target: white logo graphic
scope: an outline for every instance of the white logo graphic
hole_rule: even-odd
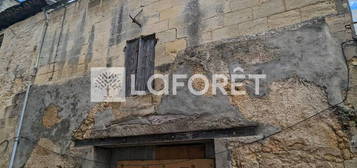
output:
[[[91,68],[91,102],[124,102],[125,100],[125,68]]]

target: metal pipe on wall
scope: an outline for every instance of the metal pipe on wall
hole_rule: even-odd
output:
[[[16,132],[16,135],[12,152],[10,162],[8,168],[13,168],[14,162],[16,155],[17,147],[19,143],[21,131],[22,126],[23,122],[24,115],[26,110],[28,98],[31,86],[33,85],[31,84],[29,84],[26,91],[25,99],[23,105],[22,112],[21,110],[20,118]]]
[[[38,53],[35,64],[33,70],[33,78],[30,82],[30,83],[27,87],[25,97],[23,104],[22,110],[20,114],[20,119],[18,123],[18,127],[16,129],[16,133],[15,140],[14,142],[10,160],[8,167],[9,168],[13,168],[16,156],[16,154],[19,142],[20,142],[20,136],[23,123],[23,121],[27,105],[29,94],[30,90],[32,86],[32,80],[36,77],[37,69],[38,71],[39,62],[41,55],[44,42],[46,34],[47,34],[48,22],[47,10],[43,10],[45,18],[45,22],[41,40],[39,53]]]

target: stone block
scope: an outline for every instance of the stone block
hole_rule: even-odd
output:
[[[148,25],[156,23],[160,21],[160,17],[160,13],[158,12],[150,15],[145,15],[144,18],[144,24],[148,24]],[[163,19],[161,19],[161,20],[165,20]],[[164,11],[166,11],[165,9]]]
[[[5,108],[4,116],[3,114],[4,118],[13,118],[18,116],[18,111],[20,110],[18,110],[16,105],[11,105]]]
[[[177,32],[177,39],[184,38],[188,37],[188,34],[187,27],[183,26],[178,27],[176,28]]]
[[[102,59],[96,59],[91,61],[88,66],[91,67],[105,67],[107,62],[105,57],[100,58]]]
[[[142,5],[145,6],[149,5],[155,2],[160,1],[158,0],[142,0]]]
[[[118,57],[114,57],[113,59],[112,66],[115,67],[124,67],[125,65],[125,58],[124,54]]]
[[[184,16],[182,15],[172,18],[169,19],[169,26],[170,30],[172,28],[184,27],[183,26],[187,25],[187,22],[184,20],[186,20]]]
[[[135,9],[133,10],[140,8],[142,4],[142,0],[132,0],[128,1],[128,4],[127,5],[129,9]]]
[[[83,45],[81,51],[81,52],[78,59],[78,64],[82,64],[86,63],[86,57],[88,53],[88,47],[90,46],[86,45]]]
[[[230,3],[230,7],[232,11],[239,10],[247,8],[250,8],[258,5],[258,0],[232,0]]]
[[[338,32],[345,31],[345,26],[347,23],[348,25],[350,21],[349,19],[346,21],[344,16],[330,16],[325,18],[326,22],[327,23],[330,30],[330,32],[335,33],[333,32]]]
[[[86,70],[85,69],[84,66],[87,64],[66,64],[62,66],[62,68],[57,71],[55,71],[53,77],[53,81],[65,79],[63,78],[73,78],[77,76],[78,78],[78,74],[84,73],[82,72]],[[91,63],[93,62],[93,59],[90,64],[89,62],[87,66],[90,67],[91,67]],[[102,57],[102,59],[106,59],[104,58]]]
[[[37,75],[45,74],[51,72],[53,69],[54,64],[48,64],[41,66],[38,68]]]
[[[49,75],[49,79],[50,79],[52,80],[48,80],[46,84],[53,84],[53,83],[65,81],[76,76],[76,72],[73,72],[69,69],[65,69],[65,68],[61,71],[56,71],[52,74],[54,75]]]
[[[168,24],[169,26],[168,20],[165,20],[158,22],[154,24],[148,25],[144,25],[142,33],[144,35],[146,35],[154,33],[163,31],[168,30]]]
[[[213,41],[220,40],[227,38],[233,38],[239,35],[238,26],[239,25],[229,25],[231,26],[226,26],[222,28],[212,31],[212,39]]]
[[[16,127],[18,119],[16,118],[18,117],[14,117],[12,118],[8,118],[4,121],[6,121],[5,124],[5,128],[9,129],[14,128]]]
[[[268,17],[268,25],[270,29],[274,28],[283,27],[289,25],[295,24],[301,22],[301,17],[300,10],[292,10],[290,11],[286,11],[288,12],[281,13],[274,15]]]
[[[119,42],[122,43],[120,42],[125,42],[126,40],[130,40],[138,37],[142,34],[141,33],[140,29],[137,29],[137,27],[139,26],[135,25],[135,28],[128,28],[127,32],[126,30],[125,33],[121,34],[120,40],[121,39]],[[155,32],[151,32],[146,34],[143,33],[142,35],[148,35],[153,33]]]
[[[160,20],[164,20],[180,16],[183,12],[183,9],[184,8],[175,6],[167,9],[165,9],[161,11],[160,12],[159,17],[160,15]]]
[[[110,57],[115,59],[124,55],[125,54],[124,51],[126,45],[126,41],[124,41],[122,42],[117,45],[110,47],[107,54],[107,57]],[[132,39],[131,37],[130,39]]]
[[[172,5],[175,6],[181,6],[183,7],[190,1],[192,0],[171,0]]]
[[[124,67],[125,63],[125,56],[124,49],[126,45],[126,42],[124,42],[120,43],[120,44],[116,46],[111,48],[110,51],[110,55],[113,60],[112,61],[112,66],[115,67]]]
[[[247,8],[247,9],[240,10],[232,12],[231,12],[224,14],[224,25],[231,25],[240,23],[248,21],[253,19],[253,10],[251,8]]]
[[[335,8],[336,8],[335,3],[333,2],[322,2],[324,3],[319,3],[314,5],[303,7],[305,8],[301,8],[302,20],[303,21],[311,19],[315,17],[324,16],[331,14],[336,14],[337,12]]]
[[[254,18],[259,18],[269,16],[278,13],[283,12],[285,9],[284,5],[283,0],[268,0],[261,3],[257,6],[253,8],[254,10]]]
[[[171,30],[167,30],[162,32],[157,33],[156,36],[158,40],[158,43],[163,43],[173,41],[176,39],[176,29],[169,29]]]
[[[206,8],[200,8],[200,18],[202,19],[206,19],[217,16],[219,14],[224,12],[219,12],[223,10],[219,9],[219,7],[215,6],[210,6]]]
[[[161,10],[167,9],[173,7],[173,3],[172,5],[171,0],[161,0],[159,1],[154,2],[150,4],[149,4],[143,8],[144,11],[148,12],[152,12],[163,11]]]
[[[200,15],[201,19],[205,19],[213,17],[227,12],[231,11],[229,3],[229,1],[215,0],[201,0],[199,4],[200,6]]]
[[[287,10],[303,7],[309,5],[311,5],[318,2],[325,1],[327,0],[285,0],[286,5],[287,9]]]
[[[47,73],[45,74],[37,75],[35,79],[35,80],[34,84],[38,85],[42,85],[48,83],[49,81],[50,76],[51,78],[52,73]]]
[[[186,48],[187,44],[186,40],[182,39],[180,39],[178,40],[158,45],[155,50],[156,54],[155,59],[155,66],[159,66],[169,64],[174,62],[177,56],[178,51],[182,50]]]
[[[185,39],[180,39],[167,43],[165,43],[166,52],[171,53],[176,53],[181,50],[183,50],[187,47],[187,43]]]
[[[142,35],[148,35],[154,33],[160,32],[163,31],[168,30],[169,26],[169,24],[168,20],[162,20],[164,21],[160,21],[153,24],[148,25],[144,25],[142,29]]]
[[[223,27],[224,24],[223,19],[221,16],[216,16],[208,19],[202,20],[200,27],[199,25],[200,32],[205,32],[209,31]]]
[[[8,137],[7,133],[9,133],[5,130],[7,129],[1,128],[0,131],[0,139],[7,139]]]
[[[158,44],[155,48],[155,66],[159,66],[163,64],[170,63],[171,63],[172,59],[168,59],[166,53],[165,45],[163,44]]]
[[[267,17],[265,17],[263,18],[258,19],[251,21],[250,21],[243,23],[239,24],[239,34],[242,35],[255,34],[269,30],[268,29],[268,21]]]

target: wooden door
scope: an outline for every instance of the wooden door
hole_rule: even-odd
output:
[[[214,163],[213,159],[193,159],[191,160],[161,160],[141,161],[119,161],[118,164],[118,168],[214,168]]]
[[[190,145],[173,145],[155,146],[154,151],[153,149],[154,155],[153,160],[148,160],[122,161],[118,161],[118,168],[214,168],[214,159],[207,159],[205,156],[205,144],[192,144]]]

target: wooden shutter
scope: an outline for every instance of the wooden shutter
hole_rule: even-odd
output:
[[[154,74],[154,64],[155,50],[156,40],[155,35],[150,35],[152,36],[147,36],[140,39],[139,46],[138,64],[136,76],[136,90],[144,91],[148,91],[147,86],[147,82],[150,77]]]
[[[139,91],[148,91],[147,86],[147,81],[154,73],[155,50],[155,46],[157,41],[154,34],[149,36],[141,37],[141,38],[133,40],[127,42],[127,45],[125,51],[126,59],[125,57],[126,77],[126,95],[130,96],[131,78],[131,74],[136,74],[135,89]]]
[[[137,40],[131,40],[133,41],[128,41],[125,50],[125,59],[126,77],[126,95],[129,96],[130,96],[131,80],[131,74],[136,74],[137,68],[137,62],[139,50],[139,41]]]

